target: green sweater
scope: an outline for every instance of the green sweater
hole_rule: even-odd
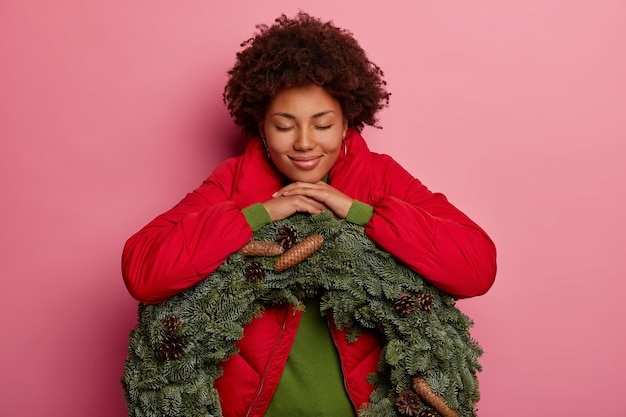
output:
[[[309,416],[315,417],[326,416],[340,417],[356,415],[345,389],[341,369],[340,359],[331,337],[326,318],[320,315],[320,296],[307,301],[297,334],[278,386],[274,396],[264,417]]]

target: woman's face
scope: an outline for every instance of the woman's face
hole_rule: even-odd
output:
[[[312,84],[283,89],[276,94],[270,103],[260,124],[260,129],[272,161],[279,171],[292,181],[315,183],[324,178],[336,161],[340,153],[347,128],[347,123],[344,118],[339,102],[323,88],[317,85]]]

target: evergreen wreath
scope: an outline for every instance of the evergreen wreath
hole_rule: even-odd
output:
[[[285,232],[291,232],[289,250],[282,255],[263,256],[238,252],[233,254],[204,281],[160,304],[152,305],[139,304],[139,323],[131,334],[122,382],[129,415],[133,417],[221,417],[220,400],[212,383],[222,375],[221,363],[237,352],[236,342],[242,338],[244,326],[262,313],[266,305],[288,303],[301,308],[301,300],[320,294],[322,315],[331,311],[338,329],[348,329],[347,340],[356,340],[363,328],[376,330],[385,338],[377,373],[370,375],[369,380],[376,388],[366,406],[359,411],[359,417],[426,416],[476,416],[475,404],[479,399],[477,372],[482,370],[478,360],[483,351],[468,331],[474,322],[457,308],[451,296],[435,288],[375,244],[365,235],[363,227],[334,218],[329,211],[314,215],[299,214],[266,226],[254,234],[253,241],[268,242],[285,241]],[[292,241],[299,237],[316,241],[315,245],[296,255],[298,244]],[[287,268],[277,272],[275,266],[278,260],[289,256],[293,257]]]

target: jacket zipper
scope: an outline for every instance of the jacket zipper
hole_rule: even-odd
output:
[[[341,366],[343,383],[346,392],[352,404],[357,415],[358,413],[358,409],[355,401],[347,385],[345,373],[344,361],[337,343],[335,333],[332,328],[334,324],[328,316],[327,321],[332,340],[338,355]]]
[[[253,400],[250,405],[245,417],[249,417],[252,410],[262,391],[264,385],[264,381],[272,361],[273,356],[277,349],[279,345],[286,328],[286,324],[288,319],[290,307],[287,307],[281,329],[275,344],[270,354],[264,370],[262,374],[258,389]]]

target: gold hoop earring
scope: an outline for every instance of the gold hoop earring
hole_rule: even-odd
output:
[[[347,156],[347,147],[345,139],[345,135],[342,139],[344,153],[344,157]]]
[[[263,144],[266,151],[266,155],[269,161],[271,161],[271,157],[270,155],[268,146],[264,137],[261,134],[261,139]]]

